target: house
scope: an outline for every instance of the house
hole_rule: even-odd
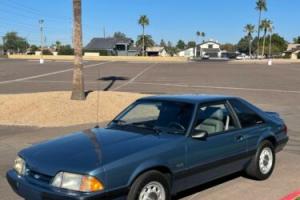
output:
[[[181,51],[177,53],[177,56],[182,57],[190,58],[195,57],[195,48],[188,48],[186,49]]]
[[[127,56],[135,56],[139,54],[139,50],[135,47],[134,46],[134,42],[132,39],[128,38],[114,38],[110,37],[108,38],[93,38],[88,44],[85,48],[85,52],[96,52],[101,54],[99,55],[108,55]]]
[[[300,44],[289,44],[286,52],[284,53],[290,55],[291,55],[291,59],[298,59],[298,56],[300,52]]]
[[[155,47],[148,47],[146,48],[146,52],[147,56],[159,56],[164,57],[168,56],[168,55],[164,47],[161,47],[157,46]]]
[[[197,45],[196,50],[196,56],[199,57],[209,56],[211,58],[219,58],[221,57],[221,53],[220,44],[218,42],[211,40],[209,40]]]

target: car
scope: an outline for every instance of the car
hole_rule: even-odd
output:
[[[282,150],[288,141],[287,128],[284,122],[277,113],[263,111],[242,98],[228,96],[188,94],[184,95],[168,95],[144,97],[136,101],[122,112],[104,128],[95,128],[75,133],[56,139],[34,145],[19,152],[13,168],[7,172],[7,180],[14,191],[25,199],[40,200],[78,199],[82,200],[101,199],[156,200],[168,200],[178,193],[199,185],[230,174],[243,171],[250,177],[259,180],[264,180],[270,177],[275,166],[276,153]]]

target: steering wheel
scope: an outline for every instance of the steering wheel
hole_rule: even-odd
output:
[[[175,128],[179,129],[178,128],[183,131],[185,131],[186,130],[184,126],[177,122],[170,122],[168,125],[168,127],[173,128],[171,127]]]

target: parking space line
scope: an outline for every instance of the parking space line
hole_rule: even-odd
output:
[[[0,84],[7,84],[16,82],[20,82],[24,81],[38,78],[45,77],[58,74],[68,72],[73,70],[73,68],[69,68],[69,69],[57,71],[43,74],[32,76],[22,78],[11,80],[5,81],[1,81]],[[112,62],[108,62],[92,64],[84,66],[84,69],[86,69],[102,65],[113,62],[111,61]]]
[[[156,63],[152,64],[151,64],[146,68],[134,77],[127,82],[117,87],[112,89],[113,91],[118,90],[132,83],[141,76],[151,69],[158,64]]]
[[[283,93],[287,93],[300,94],[300,91],[287,90],[269,89],[250,88],[229,87],[216,86],[198,85],[180,84],[166,83],[162,83],[144,82],[131,82],[128,84],[133,84],[152,85],[160,86],[175,87],[180,87],[191,88],[195,88],[214,89],[218,89],[233,90],[237,90],[261,92],[270,92]]]

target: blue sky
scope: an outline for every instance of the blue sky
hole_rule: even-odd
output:
[[[206,32],[206,39],[215,39],[222,43],[230,42],[235,44],[243,35],[243,26],[248,23],[257,24],[258,18],[258,14],[255,9],[255,0],[144,0],[82,0],[83,4],[83,19],[84,45],[93,37],[99,37],[103,36],[103,27],[105,27],[107,35],[111,35],[116,31],[120,31],[135,39],[142,29],[138,26],[137,21],[140,15],[145,14],[150,18],[150,26],[146,28],[147,33],[152,35],[157,43],[162,39],[169,40],[174,43],[181,39],[187,41],[196,39],[195,33],[197,30]],[[39,43],[39,32],[38,19],[43,18],[45,21],[46,44],[50,44],[57,40],[67,43],[71,43],[72,17],[72,0],[0,0],[0,36],[4,35],[6,31],[16,31],[28,39],[30,43]],[[275,31],[284,36],[286,40],[291,41],[295,37],[300,35],[300,0],[267,0],[268,6],[268,12],[264,13],[262,17],[271,19],[274,23]]]

